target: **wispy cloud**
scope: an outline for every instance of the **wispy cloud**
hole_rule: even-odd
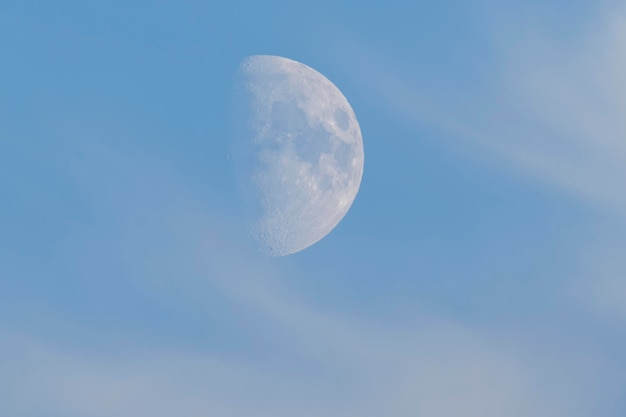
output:
[[[354,41],[337,48],[336,57],[367,96],[400,121],[418,129],[434,127],[442,133],[438,138],[421,138],[421,140],[437,140],[455,151],[492,166],[495,172],[507,172],[571,197],[597,214],[595,221],[602,225],[587,246],[586,253],[572,254],[572,261],[577,267],[577,281],[569,280],[576,294],[595,308],[626,318],[624,310],[615,306],[626,305],[626,265],[620,253],[607,259],[616,247],[623,247],[623,234],[626,215],[626,193],[623,185],[626,180],[626,42],[626,14],[623,6],[606,8],[599,5],[597,14],[589,17],[576,32],[565,35],[531,25],[499,23],[499,27],[510,27],[505,31],[497,31],[492,46],[497,44],[474,83],[459,84],[452,80],[435,83],[420,76],[419,69],[400,65],[398,59]]]
[[[494,51],[477,85],[457,85],[454,80],[435,83],[419,75],[419,69],[398,65],[398,59],[355,42],[346,43],[337,49],[337,59],[372,100],[382,103],[389,113],[418,126],[434,126],[458,139],[456,146],[468,150],[490,151],[492,160],[505,158],[505,166],[541,181],[574,193],[585,201],[626,212],[626,195],[622,192],[621,181],[626,175],[626,122],[623,116],[626,110],[626,58],[623,45],[626,40],[626,17],[620,10],[613,10],[597,17],[576,35],[568,39],[554,39],[547,30],[543,35],[535,28],[524,28],[514,34],[506,33],[507,41],[494,42],[504,49]]]
[[[207,353],[203,354],[181,351],[169,352],[157,347],[121,357],[99,354],[32,340],[17,340],[4,337],[0,354],[4,382],[2,388],[3,412],[27,416],[47,415],[82,416],[178,415],[182,416],[209,415],[239,416],[250,415],[285,415],[374,416],[383,414],[404,415],[432,415],[450,417],[473,415],[490,416],[511,415],[584,416],[594,402],[592,387],[583,381],[595,379],[594,373],[581,369],[589,365],[589,357],[578,357],[574,362],[564,361],[549,353],[522,345],[515,346],[499,338],[454,325],[429,321],[424,325],[392,332],[377,328],[364,338],[357,322],[341,325],[344,331],[340,340],[333,339],[337,319],[327,318],[319,328],[294,319],[297,330],[289,328],[284,331],[299,334],[300,338],[279,338],[276,348],[288,359],[269,361]],[[271,329],[273,324],[262,321],[261,326]]]
[[[199,416],[381,416],[517,416],[542,415],[575,417],[589,415],[597,400],[593,382],[604,371],[596,356],[569,346],[562,352],[532,336],[479,328],[416,312],[413,321],[400,325],[382,320],[377,322],[356,318],[348,312],[323,309],[288,283],[292,274],[298,274],[297,267],[256,255],[242,244],[227,217],[216,215],[162,166],[99,149],[77,166],[78,177],[87,182],[95,207],[101,198],[109,204],[105,209],[121,226],[104,245],[82,248],[81,257],[124,248],[126,274],[142,284],[148,293],[174,278],[172,297],[208,322],[227,314],[229,325],[238,326],[250,343],[264,346],[263,352],[224,353],[206,346],[191,350],[153,342],[148,346],[132,336],[124,343],[111,343],[99,350],[80,344],[81,329],[52,338],[36,334],[10,332],[11,322],[5,320],[0,331],[0,410],[4,415],[37,416]],[[81,246],[81,239],[66,243],[72,247]],[[93,271],[81,270],[86,280]],[[221,308],[212,304],[219,299]]]

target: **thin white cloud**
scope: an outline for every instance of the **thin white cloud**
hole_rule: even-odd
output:
[[[453,145],[465,151],[490,151],[492,160],[505,159],[503,166],[514,169],[537,180],[574,193],[585,201],[626,212],[626,193],[622,192],[621,181],[626,175],[626,87],[626,53],[623,46],[626,41],[626,16],[622,13],[612,10],[583,29],[579,35],[567,40],[553,40],[549,34],[538,35],[536,27],[531,30],[532,36],[523,33],[509,34],[508,42],[500,41],[505,49],[483,75],[479,84],[471,87],[458,85],[453,81],[438,84],[419,76],[419,69],[395,64],[396,58],[355,43],[346,43],[337,49],[336,58],[374,101],[379,102],[393,115],[420,126],[435,126],[459,140]]]
[[[577,33],[558,36],[535,26],[511,25],[517,29],[496,33],[499,50],[495,51],[479,82],[472,86],[427,82],[416,69],[395,65],[395,58],[356,43],[346,44],[337,50],[336,57],[370,98],[402,121],[418,128],[426,126],[438,128],[443,134],[436,140],[479,161],[491,164],[495,171],[508,172],[573,197],[587,207],[595,209],[602,224],[610,223],[613,232],[599,231],[585,253],[572,255],[580,276],[573,284],[575,294],[593,307],[626,320],[626,310],[620,307],[626,304],[626,264],[622,253],[609,257],[605,254],[624,246],[623,238],[615,238],[614,233],[623,236],[626,213],[626,88],[626,6],[606,8],[598,4],[598,15],[588,17]],[[395,145],[403,145],[396,139]]]
[[[307,336],[321,341],[315,346],[306,348],[290,345],[279,347],[305,356],[283,363],[277,363],[207,354],[201,355],[184,352],[164,352],[156,348],[131,356],[109,357],[66,347],[56,347],[31,341],[8,341],[4,337],[0,355],[3,372],[2,411],[10,415],[33,416],[42,415],[85,416],[180,415],[260,416],[315,415],[341,416],[414,415],[453,417],[471,416],[526,416],[530,415],[581,416],[593,400],[584,381],[594,376],[583,372],[572,375],[572,362],[565,367],[554,357],[536,351],[528,355],[496,338],[485,338],[474,332],[454,326],[420,326],[401,335],[380,331],[365,340],[346,333],[341,344],[349,340],[357,357],[334,347],[333,335],[320,330]],[[323,358],[310,358],[320,351],[319,344],[328,345]],[[363,356],[364,348],[371,353]]]
[[[516,332],[480,329],[419,313],[411,324],[376,323],[353,317],[348,312],[323,309],[288,284],[290,274],[297,273],[297,265],[291,265],[287,276],[282,263],[253,254],[232,235],[225,219],[218,221],[162,167],[149,168],[141,161],[119,157],[99,149],[88,166],[90,172],[100,171],[101,178],[78,176],[89,182],[96,207],[101,198],[109,204],[105,211],[115,213],[122,226],[104,247],[111,252],[122,246],[128,270],[149,292],[169,279],[193,309],[208,320],[226,312],[210,304],[218,298],[251,341],[262,342],[272,355],[219,353],[204,347],[191,351],[155,345],[149,347],[132,340],[97,351],[80,345],[81,331],[51,340],[39,334],[12,334],[0,327],[0,411],[2,415],[67,417],[204,416],[236,417],[259,416],[341,416],[526,417],[530,415],[574,417],[590,415],[597,402],[595,382],[603,374],[595,356],[566,344],[558,351],[530,335],[512,335]],[[87,247],[80,254],[92,259],[103,247]],[[116,186],[106,191],[101,180]],[[82,245],[80,239],[69,244],[74,248]],[[160,184],[150,193],[149,184]],[[149,216],[138,216],[150,207]],[[118,210],[110,204],[123,206],[125,210]],[[89,279],[89,269],[84,269],[85,279]],[[144,190],[139,196],[131,189]]]

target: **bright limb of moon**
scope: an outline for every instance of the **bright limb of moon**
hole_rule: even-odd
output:
[[[241,184],[248,201],[250,230],[263,251],[274,256],[293,254],[314,244],[331,232],[347,213],[357,195],[362,178],[364,161],[363,143],[360,128],[355,115],[347,100],[336,86],[316,70],[296,61],[278,56],[257,55],[246,58],[240,65],[236,81],[235,107],[237,131],[233,149]]]

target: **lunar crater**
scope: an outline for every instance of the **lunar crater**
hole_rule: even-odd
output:
[[[350,127],[350,120],[348,115],[344,109],[340,108],[339,108],[334,111],[333,117],[334,115],[334,120],[336,124],[340,129],[345,131],[346,130]]]

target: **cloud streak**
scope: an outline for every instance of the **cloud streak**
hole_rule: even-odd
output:
[[[574,199],[592,213],[595,232],[581,253],[572,254],[577,276],[568,281],[576,298],[619,321],[626,319],[623,309],[616,306],[626,305],[625,264],[618,248],[623,248],[626,213],[626,193],[623,186],[626,179],[626,53],[623,46],[626,42],[626,9],[622,6],[599,9],[597,15],[588,18],[576,33],[566,36],[538,30],[536,26],[510,25],[500,22],[500,27],[518,28],[497,31],[493,44],[498,45],[476,83],[471,85],[432,83],[419,76],[419,69],[394,65],[394,58],[354,42],[337,49],[335,57],[354,76],[354,80],[369,97],[403,122],[422,132],[425,126],[437,129],[440,144],[491,166],[494,172],[507,172]]]
[[[394,115],[417,126],[434,126],[458,139],[455,145],[467,151],[472,149],[490,152],[492,159],[503,158],[508,162],[505,166],[541,181],[575,194],[584,201],[626,213],[626,197],[621,188],[621,181],[626,175],[626,123],[622,117],[626,109],[626,56],[622,46],[626,38],[626,18],[621,10],[610,10],[570,40],[555,40],[548,34],[538,35],[534,29],[530,35],[522,31],[508,36],[505,50],[496,52],[499,56],[484,74],[479,86],[459,86],[431,83],[415,75],[419,69],[394,65],[394,58],[354,43],[347,43],[337,49],[336,59],[354,75],[354,79],[375,101],[380,102]]]
[[[589,415],[597,400],[592,382],[603,372],[594,355],[568,347],[566,354],[529,337],[500,329],[482,329],[416,312],[412,321],[401,324],[355,318],[350,312],[322,309],[288,283],[299,267],[258,256],[241,242],[229,220],[215,215],[166,168],[95,147],[75,168],[96,208],[106,201],[107,222],[121,225],[102,246],[83,246],[80,238],[65,243],[71,248],[82,247],[88,259],[103,253],[125,253],[123,275],[141,284],[148,294],[169,282],[170,296],[159,296],[201,317],[200,323],[219,321],[228,313],[230,325],[237,326],[248,342],[264,349],[252,351],[216,350],[208,344],[192,350],[159,343],[146,344],[131,334],[125,342],[110,342],[98,350],[80,343],[86,330],[78,328],[55,337],[11,332],[12,322],[0,323],[0,410],[3,415],[85,417],[150,415],[155,417],[212,415],[229,417],[258,416],[393,416],[481,417],[542,415],[575,417]],[[89,280],[93,271],[82,269],[82,279]],[[201,324],[196,332],[208,332]],[[122,334],[130,335],[121,322]]]

